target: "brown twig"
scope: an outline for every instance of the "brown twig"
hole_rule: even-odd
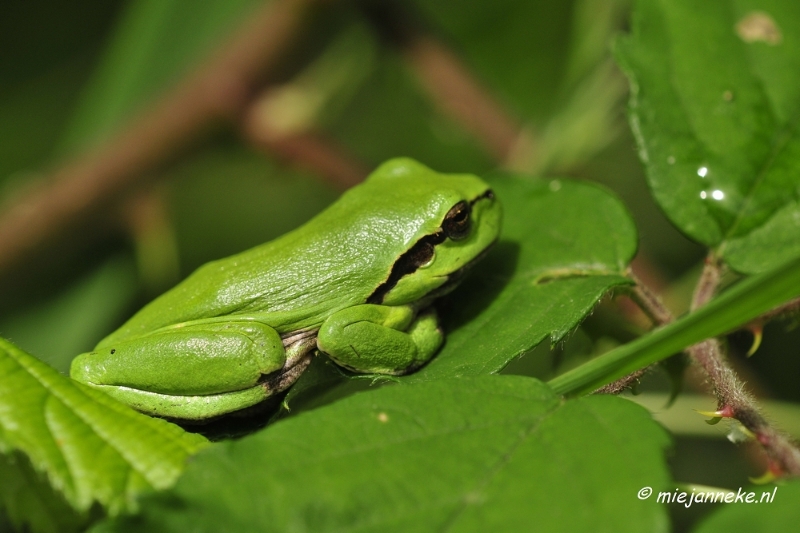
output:
[[[254,88],[262,83],[266,72],[277,64],[289,44],[296,38],[309,10],[316,0],[276,0],[254,14],[229,43],[192,74],[187,76],[114,137],[97,149],[67,164],[53,174],[48,186],[33,192],[9,208],[0,218],[0,272],[7,270],[37,247],[77,225],[80,220],[98,207],[108,205],[142,178],[144,172],[155,167],[202,134],[216,122],[236,120],[248,104]]]
[[[505,162],[522,140],[532,142],[517,122],[491,94],[457,55],[446,46],[441,40],[425,29],[412,12],[406,3],[391,0],[380,2],[361,1],[357,4],[384,40],[398,48],[426,91],[441,110],[470,132],[498,162]]]
[[[346,189],[362,181],[368,173],[368,169],[362,162],[333,140],[319,133],[305,129],[299,131],[283,129],[274,123],[272,109],[272,96],[276,91],[269,88],[244,112],[241,121],[241,131],[244,138],[256,148],[323,177],[339,189]]]
[[[458,57],[439,41],[431,36],[419,35],[410,41],[404,51],[406,57],[435,103],[447,114],[460,123],[465,129],[473,134],[496,159],[501,162],[507,159],[513,150],[520,135],[521,129],[491,96],[488,91],[478,83]]]

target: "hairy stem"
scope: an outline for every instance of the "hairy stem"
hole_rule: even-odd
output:
[[[727,361],[722,343],[715,337],[689,347],[687,351],[692,359],[703,369],[717,399],[717,411],[721,416],[736,419],[754,435],[765,451],[771,462],[773,469],[795,476],[800,475],[800,451],[791,442],[788,437],[770,426],[761,413],[756,401],[747,391],[744,385]],[[711,255],[706,261],[692,301],[692,311],[704,305],[711,299],[718,288],[724,267],[718,259]]]
[[[685,350],[694,362],[703,370],[717,399],[717,416],[735,419],[751,432],[762,446],[770,461],[770,469],[779,474],[800,475],[800,451],[787,436],[778,431],[767,422],[754,399],[727,361],[722,343],[714,337],[691,346]],[[721,261],[712,254],[705,261],[704,268],[695,290],[691,305],[692,312],[699,309],[711,300],[719,287],[725,268]],[[648,315],[657,327],[674,321],[672,314],[654,293],[632,274],[628,274],[636,283],[630,294],[631,299]],[[636,382],[649,368],[642,368],[595,391],[601,393],[618,394]],[[795,299],[761,316],[776,316],[785,312],[795,310],[800,299]]]
[[[674,318],[671,312],[663,303],[660,298],[631,271],[627,274],[635,283],[628,295],[657,327],[672,322]],[[653,367],[650,365],[625,376],[594,391],[598,394],[619,394],[633,386]]]
[[[632,272],[627,275],[636,283],[630,292],[629,296],[644,312],[652,321],[655,326],[660,326],[671,322],[675,319],[672,313],[661,300],[660,297],[647,286]]]

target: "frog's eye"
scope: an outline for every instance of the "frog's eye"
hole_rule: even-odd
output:
[[[459,240],[465,238],[469,233],[471,225],[471,207],[469,203],[462,201],[451,208],[447,214],[442,224],[442,228],[445,232],[446,236],[453,240]]]

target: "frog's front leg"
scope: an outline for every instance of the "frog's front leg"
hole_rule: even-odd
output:
[[[294,382],[310,360],[308,353],[314,347],[313,336],[283,340],[274,328],[253,320],[234,320],[212,323],[201,321],[165,328],[138,338],[102,344],[92,352],[80,355],[73,360],[71,367],[72,378],[101,390],[138,410],[154,415],[185,419],[206,419],[254,405],[284,389]]]
[[[317,341],[318,348],[341,366],[360,373],[376,373],[398,375],[412,371],[426,363],[440,347],[444,338],[434,310],[430,309],[418,315],[411,306],[389,306],[365,304],[347,308],[332,315],[322,324]]]

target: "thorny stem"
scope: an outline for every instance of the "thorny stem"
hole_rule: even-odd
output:
[[[688,348],[689,355],[705,372],[717,398],[717,411],[737,420],[754,435],[765,451],[772,463],[778,467],[781,472],[796,476],[800,475],[800,452],[785,435],[772,428],[761,413],[754,399],[745,389],[744,385],[728,363],[722,345],[718,339],[709,339]],[[703,271],[692,301],[692,310],[699,308],[711,299],[718,288],[724,267],[717,258],[710,256],[706,261]]]
[[[633,272],[629,272],[628,277],[634,281],[635,285],[628,296],[638,305],[653,322],[657,326],[664,325],[673,321],[674,317],[672,313],[655,293],[638,278]]]
[[[621,393],[635,385],[650,369],[652,365],[651,365],[631,373],[615,381],[597,389],[592,393],[597,394],[611,394],[615,395]]]
[[[690,356],[704,371],[717,399],[717,412],[722,416],[736,419],[755,436],[756,440],[761,444],[771,463],[771,469],[795,476],[800,475],[800,452],[787,436],[770,426],[761,413],[754,398],[747,392],[744,385],[726,360],[723,346],[718,339],[709,339],[690,347],[686,351]],[[725,268],[721,261],[711,254],[707,259],[692,300],[691,309],[695,310],[704,305],[712,298],[717,290]],[[637,283],[637,288],[633,290],[631,298],[659,325],[672,321],[671,314],[651,291],[634,278]],[[597,391],[615,393],[621,392],[623,383],[632,383],[648,369],[643,369]],[[794,300],[767,315],[775,316],[788,309],[795,309],[800,302]]]
[[[718,258],[711,253],[705,260],[703,269],[694,292],[690,309],[693,311],[704,305],[713,297],[717,290],[724,271],[724,266]]]

